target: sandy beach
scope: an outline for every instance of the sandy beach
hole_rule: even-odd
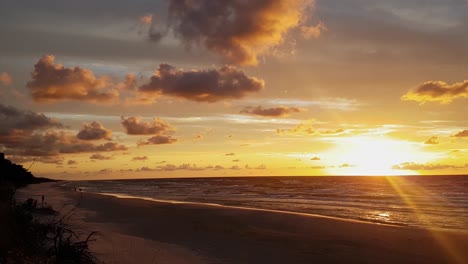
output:
[[[74,208],[69,222],[84,235],[93,231],[98,231],[97,240],[91,244],[91,249],[104,263],[166,263],[170,264],[187,263],[468,263],[468,232],[426,230],[368,223],[300,214],[217,206],[190,204],[178,204],[117,197],[79,192],[61,186],[63,182],[29,185],[20,191],[18,196],[36,198],[45,195],[45,201],[62,212],[66,212]]]

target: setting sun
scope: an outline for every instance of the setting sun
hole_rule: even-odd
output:
[[[435,158],[434,154],[424,152],[419,145],[410,142],[388,138],[384,136],[366,136],[364,137],[358,137],[342,138],[336,141],[336,147],[323,154],[327,156],[343,162],[341,165],[327,169],[330,174],[337,175],[372,175],[376,176],[381,175],[389,175],[416,174],[416,172],[398,170],[394,168],[395,164],[401,164],[408,160],[414,160],[417,162],[428,162]]]

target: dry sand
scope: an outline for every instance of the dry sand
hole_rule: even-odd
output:
[[[468,232],[459,232],[439,231],[382,225],[299,214],[284,213],[262,210],[247,210],[240,208],[190,204],[175,204],[135,199],[126,199],[87,193],[82,193],[58,187],[61,183],[47,183],[38,185],[32,185],[22,190],[19,195],[23,197],[46,195],[46,202],[65,213],[77,204],[70,222],[84,234],[93,231],[100,232],[96,242],[92,243],[91,248],[101,260],[107,263],[165,263],[169,264],[196,263],[439,263],[468,263]]]

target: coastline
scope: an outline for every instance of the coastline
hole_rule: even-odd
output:
[[[21,191],[23,196],[46,195],[46,201],[57,209],[66,211],[76,206],[70,223],[79,227],[84,232],[99,231],[98,241],[91,244],[91,249],[99,258],[107,263],[344,263],[468,263],[468,252],[463,250],[468,247],[468,233],[462,232],[418,229],[317,216],[277,211],[187,203],[172,203],[131,198],[119,198],[107,195],[77,192],[58,186],[64,183],[44,183],[30,186]]]

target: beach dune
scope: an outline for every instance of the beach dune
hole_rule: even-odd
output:
[[[76,205],[70,222],[84,232],[98,231],[97,241],[92,243],[91,248],[99,258],[107,263],[315,263],[468,263],[468,236],[467,232],[441,231],[392,226],[292,213],[195,204],[171,203],[142,200],[79,192],[60,186],[64,183],[47,183],[28,186],[20,192],[20,197],[46,195],[46,202],[65,212]]]

